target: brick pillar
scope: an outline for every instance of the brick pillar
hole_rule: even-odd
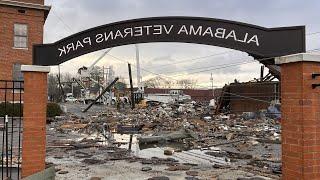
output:
[[[284,180],[305,179],[305,180],[316,179],[320,179],[320,93],[320,87],[313,89],[311,84],[320,83],[320,76],[312,80],[312,73],[320,73],[320,55],[309,54],[303,53],[304,54],[299,54],[282,57],[276,59],[276,63],[281,66],[281,104],[282,118],[281,122],[282,126],[282,176]]]
[[[22,65],[21,69],[24,73],[24,90],[23,121],[22,160],[22,178],[26,177],[33,174],[41,171],[45,169],[46,143],[46,117],[47,95],[47,74],[50,70],[49,67],[26,65]]]

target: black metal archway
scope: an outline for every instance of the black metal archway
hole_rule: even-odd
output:
[[[305,26],[299,26],[276,28],[266,28],[248,24],[232,21],[217,19],[197,17],[154,17],[150,18],[143,18],[117,22],[100,26],[77,33],[51,44],[34,45],[33,52],[33,64],[46,66],[57,65],[76,57],[92,52],[107,48],[130,44],[154,42],[180,42],[202,44],[224,47],[246,52],[255,58],[269,58],[286,55],[305,52]]]

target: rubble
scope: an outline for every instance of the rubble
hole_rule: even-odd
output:
[[[58,174],[66,174],[70,172],[67,171],[59,171]]]
[[[149,167],[142,167],[141,171],[148,171],[152,170],[152,168],[148,166]]]
[[[164,143],[170,141],[175,141],[188,138],[192,138],[191,132],[189,132],[186,130],[180,130],[178,131],[166,133],[164,131],[164,133],[160,135],[146,136],[142,136],[138,138],[138,140],[140,144],[157,143]]]
[[[164,176],[156,176],[158,177],[154,177],[147,179],[150,180],[170,180],[168,177]]]
[[[174,151],[174,149],[170,149],[172,148],[168,149],[165,149],[164,151],[164,155],[173,155]]]
[[[187,171],[186,174],[190,176],[198,176],[199,174],[199,172],[197,171]]]
[[[171,165],[173,166],[169,166],[166,170],[171,171],[185,171],[190,170],[191,167],[186,165]]]
[[[97,177],[91,177],[90,180],[101,180],[103,178]]]
[[[160,172],[185,172],[179,174],[184,178],[194,178],[204,179],[214,176],[202,175],[208,168],[215,171],[221,171],[228,170],[234,172],[233,168],[240,168],[244,171],[256,175],[249,177],[261,176],[276,179],[281,178],[281,164],[280,149],[281,138],[280,123],[277,118],[271,118],[262,111],[258,112],[247,112],[241,115],[231,114],[223,114],[215,115],[210,106],[193,103],[182,104],[152,104],[144,108],[137,108],[133,110],[126,108],[119,111],[110,107],[104,108],[82,116],[77,112],[71,111],[78,108],[67,108],[68,112],[63,116],[52,119],[48,125],[49,130],[47,152],[49,159],[57,163],[69,157],[83,165],[97,166],[122,161],[129,163],[139,163],[146,166],[141,166],[139,171],[146,173],[157,171],[155,166],[165,166]],[[132,145],[132,151],[128,150],[130,134],[133,136]],[[74,103],[63,106],[81,106]],[[149,179],[156,179],[157,176],[149,176]],[[248,178],[240,176],[236,178]],[[55,150],[58,146],[60,151]]]

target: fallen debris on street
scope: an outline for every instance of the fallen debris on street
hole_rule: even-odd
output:
[[[69,111],[63,115],[49,121],[48,129],[47,161],[55,164],[57,168],[63,170],[56,176],[78,178],[88,178],[88,174],[93,177],[104,177],[103,173],[109,173],[110,177],[120,178],[122,170],[129,178],[131,172],[135,172],[137,177],[148,179],[167,178],[173,179],[179,177],[189,179],[195,178],[200,179],[210,179],[214,178],[221,179],[250,179],[254,178],[267,179],[280,179],[281,175],[280,137],[281,135],[279,118],[274,119],[265,115],[263,111],[259,112],[250,112],[239,115],[233,114],[222,114],[214,115],[211,107],[193,102],[184,104],[151,104],[144,108],[137,108],[133,110],[128,107],[119,111],[111,107],[101,107],[94,105],[91,113],[81,114],[82,104],[64,104]],[[112,171],[108,168],[111,163],[119,169]],[[131,135],[132,151],[128,150]],[[130,170],[125,171],[126,167]]]

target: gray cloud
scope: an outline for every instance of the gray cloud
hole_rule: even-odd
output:
[[[157,16],[199,16],[226,19],[248,23],[268,27],[306,25],[307,32],[313,32],[320,31],[319,10],[320,4],[320,0],[310,0],[306,1],[296,0],[270,0],[266,1],[248,0],[181,0],[76,0],[46,0],[46,4],[51,5],[53,7],[45,25],[45,42],[53,42],[74,33],[93,27],[100,25],[122,20],[137,18]],[[220,56],[166,66],[165,65],[181,60],[189,59],[227,51],[228,49],[210,46],[181,43],[148,43],[140,45],[141,62],[143,68],[159,73],[163,73],[176,71],[187,72],[194,72],[187,69],[216,66],[223,64],[238,62],[239,60],[248,58],[246,54],[241,52],[235,51],[227,56]],[[234,74],[233,78],[226,76],[225,81],[231,81],[238,76],[248,80],[259,75],[259,68],[251,68],[245,71],[238,66],[234,67],[212,71],[220,77],[220,75],[229,73]],[[135,53],[133,44],[125,46],[119,47],[112,50],[111,54],[124,60],[134,63]],[[86,55],[79,58],[64,66],[63,70],[76,72],[76,68],[85,62],[89,63],[102,52],[96,52],[96,55]],[[319,38],[320,34],[307,36],[307,49],[320,48]],[[126,64],[117,66],[117,71],[121,76],[126,76]],[[108,62],[102,62],[102,64],[122,63],[111,58],[108,58]],[[210,75],[210,71],[199,74],[199,81],[205,81],[201,77]],[[143,72],[143,76],[150,76],[150,73]],[[78,64],[79,59],[83,60]],[[256,64],[251,67],[258,67]]]

